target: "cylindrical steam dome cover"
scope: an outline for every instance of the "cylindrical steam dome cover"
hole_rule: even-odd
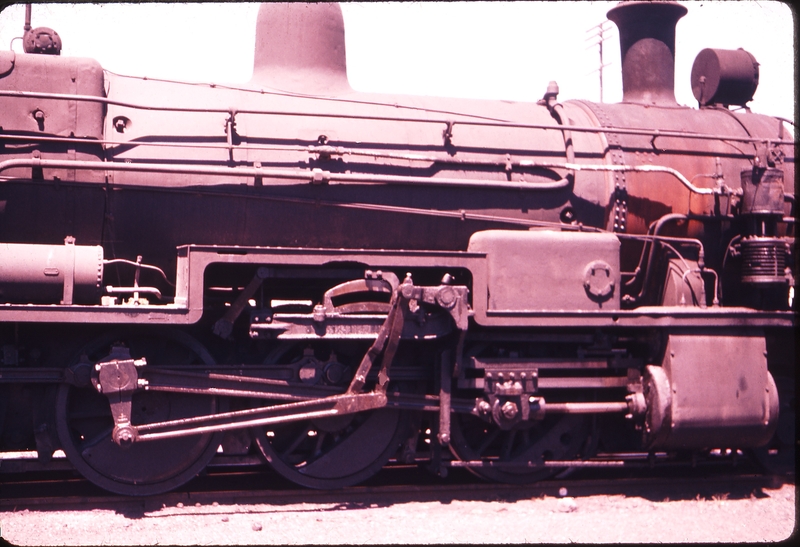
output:
[[[712,104],[737,105],[744,105],[752,99],[758,85],[759,73],[759,65],[753,55],[741,48],[736,50],[710,49],[704,49],[697,56],[694,62],[691,73],[691,83],[693,94],[701,106]]]

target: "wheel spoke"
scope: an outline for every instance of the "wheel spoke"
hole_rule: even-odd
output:
[[[515,438],[517,434],[516,430],[512,430],[505,433],[501,453],[501,459],[506,460],[510,460]]]
[[[289,446],[285,449],[280,452],[280,456],[285,459],[289,457],[293,452],[301,443],[307,439],[308,435],[312,428],[313,427],[309,424],[297,435]]]
[[[109,408],[103,409],[98,408],[96,409],[89,409],[71,412],[70,416],[74,422],[83,421],[91,421],[101,419],[110,419]]]
[[[320,456],[322,453],[324,441],[327,435],[325,432],[320,431],[317,435],[316,445],[314,449],[312,454],[314,459]]]
[[[113,426],[105,429],[95,435],[89,439],[85,439],[80,443],[81,453],[84,457],[87,455],[87,451],[105,439],[110,439],[111,435],[113,431]]]
[[[486,437],[480,446],[475,451],[478,456],[481,456],[485,454],[487,449],[492,443],[499,435],[502,431],[499,429],[493,429]]]

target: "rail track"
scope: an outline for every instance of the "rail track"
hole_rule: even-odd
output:
[[[113,508],[134,514],[174,506],[225,504],[249,505],[263,503],[279,505],[302,503],[392,504],[416,501],[489,500],[511,501],[547,496],[580,496],[620,494],[659,498],[690,499],[698,495],[709,498],[720,493],[732,496],[747,496],[761,488],[774,488],[795,482],[795,474],[764,474],[748,459],[720,455],[718,459],[695,462],[656,461],[630,455],[625,459],[606,459],[608,465],[576,467],[553,478],[528,485],[485,483],[463,468],[453,466],[446,481],[428,471],[424,462],[413,464],[391,463],[377,475],[361,485],[334,490],[312,490],[295,485],[272,471],[255,457],[218,456],[204,472],[178,490],[155,496],[131,497],[108,493],[81,477],[66,460],[57,458],[46,464],[27,458],[0,460],[0,511]]]

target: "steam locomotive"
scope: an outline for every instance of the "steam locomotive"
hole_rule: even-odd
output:
[[[242,86],[203,85],[116,75],[90,59],[61,57],[59,34],[45,27],[26,30],[23,54],[0,53],[0,451],[35,450],[44,463],[60,448],[78,472],[107,491],[147,496],[177,488],[201,472],[215,456],[261,456],[278,474],[310,488],[337,488],[365,481],[391,461],[422,465],[441,475],[461,466],[490,481],[527,483],[580,466],[620,465],[637,456],[654,462],[747,455],[770,469],[791,469],[794,461],[794,139],[782,120],[749,112],[758,81],[758,62],[745,50],[704,49],[695,60],[690,83],[699,108],[679,106],[674,97],[675,26],[688,9],[674,2],[622,2],[608,13],[620,33],[624,97],[619,105],[559,99],[555,81],[536,104],[357,93],[347,83],[342,10],[329,4],[266,4],[259,8],[253,79]]]

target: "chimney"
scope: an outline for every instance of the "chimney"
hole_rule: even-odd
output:
[[[607,17],[616,24],[619,30],[622,64],[623,102],[670,106],[677,105],[674,94],[675,27],[679,19],[687,13],[687,8],[675,2],[651,1],[625,1],[620,3],[607,13]]]
[[[287,91],[312,94],[334,95],[351,91],[347,78],[343,16],[340,6],[336,4],[295,2],[297,3],[267,3],[260,6],[257,18],[254,66],[251,84]]]

